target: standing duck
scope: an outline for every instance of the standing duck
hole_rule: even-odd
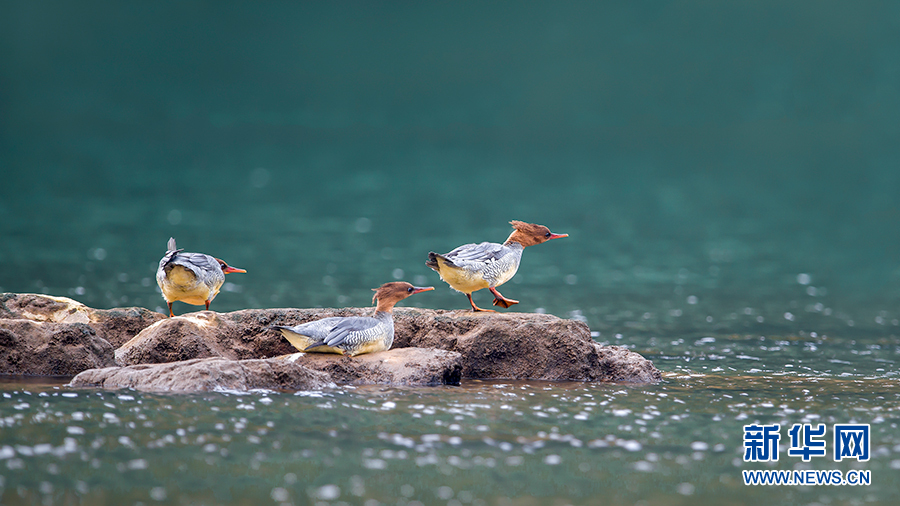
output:
[[[226,273],[245,273],[245,270],[229,266],[223,261],[212,256],[200,253],[188,253],[176,248],[176,242],[174,238],[170,238],[167,244],[168,250],[160,262],[156,276],[157,282],[168,305],[170,317],[174,316],[172,309],[172,303],[179,300],[192,305],[204,305],[208,311],[211,300],[215,298],[224,282]]]
[[[389,282],[374,290],[373,303],[378,300],[374,317],[330,317],[294,326],[275,326],[271,327],[281,331],[283,336],[297,349],[304,352],[335,353],[352,357],[361,354],[389,350],[393,342],[394,332],[392,309],[396,303],[416,293],[433,290],[433,287],[418,287],[406,282]]]
[[[494,295],[493,305],[507,308],[519,301],[505,298],[496,288],[511,279],[517,271],[524,248],[545,242],[551,239],[567,237],[569,234],[554,234],[545,226],[514,220],[510,222],[514,230],[506,241],[502,244],[486,242],[462,245],[443,255],[431,252],[426,265],[439,273],[442,280],[446,282],[455,290],[466,294],[473,311],[494,311],[479,308],[474,304],[471,293],[487,287]]]

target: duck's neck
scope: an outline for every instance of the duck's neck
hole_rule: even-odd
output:
[[[522,248],[535,244],[534,243],[533,239],[528,235],[521,232],[515,229],[510,235],[506,241],[504,242],[504,246],[513,247],[514,244]]]
[[[379,300],[376,307],[376,315],[380,313],[385,313],[391,316],[394,305],[397,303],[396,302],[388,301],[383,301]]]

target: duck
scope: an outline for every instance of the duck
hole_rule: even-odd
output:
[[[520,302],[504,297],[496,288],[509,280],[517,273],[524,248],[542,243],[552,239],[565,238],[569,235],[552,233],[546,226],[515,220],[510,222],[514,230],[503,244],[488,242],[467,244],[460,246],[445,254],[430,252],[426,265],[437,272],[443,281],[449,284],[452,289],[467,295],[472,311],[494,312],[494,310],[478,308],[472,298],[472,292],[486,288],[494,295],[493,305],[507,308]]]
[[[352,357],[363,354],[389,350],[393,344],[394,330],[392,310],[395,304],[414,294],[434,290],[434,287],[417,287],[405,281],[385,283],[375,290],[372,302],[377,304],[374,315],[370,317],[329,317],[293,326],[274,326],[270,327],[281,331],[282,335],[296,348],[302,352],[331,353]]]
[[[210,303],[215,298],[224,282],[226,273],[246,273],[246,270],[230,266],[222,260],[207,254],[186,252],[177,248],[175,239],[171,236],[167,244],[167,252],[160,261],[156,276],[157,282],[166,301],[169,309],[170,317],[174,317],[173,308],[173,301],[180,301],[194,305],[205,305],[206,310],[209,310]]]

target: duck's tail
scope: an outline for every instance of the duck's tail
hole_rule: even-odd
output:
[[[429,267],[438,272],[440,272],[440,268],[439,259],[445,264],[451,266],[455,266],[455,264],[444,256],[430,251],[428,255],[429,259],[424,264]]]

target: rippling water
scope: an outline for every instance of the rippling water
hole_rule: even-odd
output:
[[[344,388],[325,392],[182,395],[175,396],[77,390],[48,385],[4,384],[0,475],[3,504],[130,504],[134,503],[211,504],[291,503],[444,504],[753,504],[763,500],[787,504],[868,503],[889,504],[896,495],[895,478],[900,467],[900,438],[896,414],[900,401],[895,379],[783,373],[708,372],[684,365],[657,386],[600,385],[576,383],[469,381],[458,387],[419,389],[391,388]],[[783,458],[777,466],[743,463],[742,426],[751,423],[872,423],[872,458],[868,463],[817,461],[808,464]],[[873,484],[865,487],[746,487],[741,480],[742,468],[872,470]]]
[[[634,338],[636,348],[667,373],[662,384],[646,386],[541,382],[465,381],[458,387],[418,388],[348,387],[318,392],[280,393],[272,392],[166,395],[70,389],[57,382],[8,378],[1,384],[0,499],[5,504],[153,504],[347,503],[386,504],[755,504],[762,500],[785,504],[891,504],[896,496],[895,478],[900,467],[900,392],[895,364],[896,345],[862,344],[848,338],[719,334],[686,339]],[[864,463],[818,458],[809,463],[785,456],[787,435],[783,434],[780,463],[772,465],[743,462],[743,426],[748,424],[871,423],[871,459]],[[863,487],[748,487],[742,483],[742,469],[870,470],[873,484]]]
[[[596,341],[629,347],[653,360],[666,379],[654,386],[473,382],[450,388],[341,388],[325,392],[177,395],[72,390],[60,379],[0,379],[0,503],[5,504],[549,504],[897,504],[900,463],[900,267],[898,139],[900,35],[896,2],[829,5],[818,2],[537,4],[465,3],[415,6],[373,2],[244,5],[3,2],[0,13],[0,290],[69,296],[94,307],[139,306],[163,310],[153,274],[170,235],[185,249],[213,254],[249,272],[230,275],[212,310],[274,307],[367,306],[373,287],[396,278],[438,287],[402,304],[451,309],[469,306],[424,265],[428,251],[444,252],[467,242],[503,241],[511,218],[541,223],[570,237],[526,250],[520,272],[501,290],[524,310],[586,320]],[[742,462],[743,425],[757,423],[871,423],[871,461],[833,461],[830,456],[807,462],[785,455],[774,465]],[[870,469],[873,484],[865,486],[744,486],[742,469]],[[197,309],[176,302],[177,314]]]

